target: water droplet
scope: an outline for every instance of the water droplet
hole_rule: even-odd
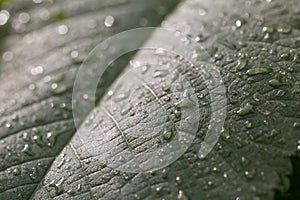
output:
[[[163,169],[162,172],[162,177],[163,179],[167,179],[168,177],[168,171],[165,169]]]
[[[10,123],[6,123],[5,126],[7,128],[12,128],[12,125]]]
[[[253,112],[253,106],[249,103],[246,104],[246,105],[240,108],[237,112],[238,115],[243,116],[244,116]]]
[[[183,99],[183,100],[176,104],[177,105],[178,105],[182,108],[190,108],[195,106],[195,102],[189,97],[191,96],[188,96]]]
[[[241,71],[242,70],[247,66],[248,62],[248,60],[239,60],[237,66],[237,70]]]
[[[246,127],[246,128],[250,129],[252,127],[252,123],[251,122],[247,120],[245,123]]]
[[[92,29],[96,28],[97,24],[96,20],[92,19],[90,20],[89,20],[87,24],[88,28]]]
[[[224,180],[227,181],[229,180],[228,174],[226,173],[224,173],[223,176]]]
[[[43,66],[38,66],[36,67],[31,69],[31,74],[34,75],[38,75],[43,74],[44,70]]]
[[[284,60],[289,60],[291,56],[290,53],[282,53],[280,56],[281,59]]]
[[[245,173],[244,173],[247,179],[249,179],[249,180],[254,178],[255,172],[253,171],[245,171]]]
[[[167,70],[155,70],[154,76],[155,78],[160,77],[166,77],[164,76],[168,75],[169,71]]]
[[[285,34],[289,34],[292,30],[290,26],[282,26],[278,28],[277,27],[277,31],[280,33]]]
[[[174,179],[176,180],[176,184],[179,186],[183,185],[182,184],[182,180],[180,176],[178,176]]]
[[[63,193],[64,191],[64,189],[62,185],[65,179],[63,177],[58,181],[59,182],[55,184],[54,181],[55,183],[54,179],[49,185],[49,187],[54,187],[56,196],[57,196]]]
[[[132,110],[132,105],[128,104],[122,109],[120,114],[123,116],[130,112],[131,108]]]
[[[162,89],[165,93],[166,92],[170,91],[170,86],[166,85],[163,85]]]
[[[246,166],[249,164],[249,160],[243,156],[241,158],[241,165],[245,167]]]
[[[7,22],[10,16],[9,12],[5,10],[1,10],[0,13],[0,26],[5,25]]]
[[[168,141],[172,138],[173,134],[173,130],[171,129],[165,129],[163,133],[163,139]]]
[[[268,137],[271,138],[273,138],[280,134],[281,131],[278,129],[272,129]]]
[[[275,31],[274,27],[263,27],[262,30],[262,32],[269,33],[270,34],[274,32]]]
[[[168,102],[172,99],[168,96],[164,96],[166,97],[163,97],[163,100],[167,102]]]
[[[35,166],[34,168],[33,166],[32,171],[29,175],[31,180],[35,180],[37,178],[38,172],[38,170]]]
[[[155,190],[156,193],[159,194],[160,194],[160,193],[162,189],[161,187],[156,187]]]
[[[225,141],[229,139],[230,137],[230,133],[228,128],[226,128],[222,127],[221,130],[221,138]]]
[[[15,168],[13,171],[13,175],[17,176],[17,174],[18,176],[21,172],[19,168]]]
[[[189,198],[185,192],[181,190],[179,190],[177,198],[179,199],[177,200],[189,200]]]
[[[300,122],[294,122],[293,127],[296,128],[300,128]]]
[[[23,152],[30,156],[34,156],[35,154],[31,151],[31,147],[27,144],[26,143],[23,149],[22,148],[22,152]]]
[[[247,75],[252,76],[260,74],[263,74],[264,75],[269,73],[272,72],[272,69],[267,67],[261,67],[259,68],[255,68],[247,70],[246,73]]]
[[[178,91],[182,91],[183,89],[183,85],[179,83],[177,83],[176,86],[176,90]]]
[[[223,57],[223,55],[221,54],[215,54],[214,57],[216,61],[221,60]]]
[[[83,94],[83,98],[84,100],[88,100],[89,99],[89,95],[87,94]]]
[[[280,81],[276,79],[273,79],[268,82],[271,87],[277,88],[281,86],[282,85],[283,85]]]
[[[30,15],[28,13],[24,12],[23,12],[19,14],[18,20],[22,23],[24,24],[29,22],[30,20]]]
[[[206,15],[207,11],[206,9],[202,8],[200,8],[198,12],[200,14],[198,15],[204,16],[202,15]]]
[[[113,24],[115,20],[113,16],[106,16],[104,21],[104,25],[107,27],[111,27]]]
[[[285,95],[286,93],[286,92],[282,90],[278,90],[276,94],[277,97],[281,97]]]
[[[68,33],[69,30],[67,26],[65,25],[61,25],[57,27],[59,28],[57,30],[60,35],[64,35]]]
[[[7,51],[3,53],[2,57],[4,61],[8,62],[12,60],[14,56],[14,55],[11,51]]]

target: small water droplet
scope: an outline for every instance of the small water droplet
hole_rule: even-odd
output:
[[[285,34],[289,34],[292,30],[290,26],[282,26],[278,28],[277,27],[277,31],[280,33]]]
[[[272,129],[268,137],[271,138],[273,138],[280,134],[281,131],[278,129]]]
[[[104,21],[104,25],[107,27],[111,27],[113,24],[115,20],[113,16],[106,16]]]
[[[180,176],[178,176],[174,179],[176,180],[176,184],[179,186],[183,185],[182,184],[182,180]]]
[[[284,60],[289,60],[291,56],[290,53],[282,53],[280,56],[281,59]]]
[[[294,122],[293,127],[296,128],[300,128],[300,122]]]
[[[173,134],[173,130],[171,129],[165,129],[163,133],[163,139],[168,141],[172,138]]]
[[[253,106],[249,103],[246,104],[246,105],[240,108],[237,112],[238,115],[243,116],[244,116],[253,112]]]
[[[161,77],[166,77],[164,76],[168,75],[169,71],[167,70],[155,70],[154,77],[154,78]]]
[[[248,62],[248,60],[239,60],[237,66],[237,70],[241,71],[242,70],[247,66]]]
[[[68,33],[69,29],[66,25],[62,25],[58,26],[58,29],[57,30],[60,35],[64,35]]]
[[[36,67],[31,69],[31,74],[34,75],[38,75],[43,74],[44,70],[43,66],[38,66]]]
[[[14,56],[14,55],[11,51],[7,51],[3,53],[2,57],[4,61],[8,62],[12,60]]]
[[[2,26],[6,24],[10,16],[9,12],[5,10],[1,10],[0,13],[0,26]]]
[[[19,14],[18,20],[22,23],[24,24],[29,22],[30,20],[30,15],[28,13],[24,12],[23,12]]]
[[[247,75],[252,76],[260,74],[263,74],[264,75],[269,73],[272,72],[272,69],[267,67],[261,67],[259,68],[255,68],[247,70],[246,73]]]
[[[269,33],[270,34],[274,32],[275,31],[274,27],[266,27],[266,26],[262,28],[262,32]]]
[[[252,123],[251,122],[247,120],[245,123],[246,127],[246,128],[250,129],[252,127]]]
[[[59,182],[55,184],[54,181],[55,183],[54,179],[49,185],[49,187],[54,187],[56,196],[57,196],[63,193],[64,191],[64,189],[62,185],[65,179],[63,177],[58,181]]]
[[[31,151],[31,147],[27,144],[25,144],[23,150],[22,148],[22,152],[23,152],[30,156],[34,156],[35,154]]]
[[[255,172],[253,171],[245,171],[245,173],[244,173],[247,179],[249,179],[249,180],[254,178]]]
[[[216,61],[221,60],[223,57],[223,55],[221,54],[215,54],[214,57]]]
[[[245,167],[246,166],[249,164],[249,160],[243,156],[241,158],[241,165]]]
[[[35,180],[37,178],[38,172],[37,168],[35,166],[34,168],[33,166],[32,171],[29,175],[31,180]]]
[[[97,24],[96,20],[92,19],[90,21],[89,19],[87,24],[88,28],[92,29],[96,28]]]
[[[165,169],[163,169],[162,172],[162,177],[163,179],[167,179],[168,177],[168,171]]]
[[[13,171],[13,175],[17,176],[17,174],[18,176],[21,172],[19,168],[15,168]]]
[[[186,193],[182,190],[179,190],[177,198],[179,200],[189,200],[189,198]]]

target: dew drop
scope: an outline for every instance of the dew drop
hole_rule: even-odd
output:
[[[253,112],[253,106],[249,103],[246,104],[246,105],[240,108],[237,112],[238,115],[243,116],[244,116]]]
[[[174,179],[176,180],[176,184],[179,186],[183,185],[182,184],[182,180],[180,176],[178,176]]]
[[[300,122],[294,122],[293,127],[296,128],[300,128]]]
[[[242,70],[247,66],[248,62],[247,60],[240,60],[239,62],[238,60],[237,69],[237,70],[241,71]]]
[[[189,200],[189,198],[186,193],[182,190],[179,190],[177,198],[179,199],[177,200]]]
[[[113,16],[106,16],[104,21],[104,25],[107,27],[111,27],[113,24],[115,20]]]
[[[89,20],[87,24],[88,28],[92,29],[96,28],[97,24],[96,20],[92,19],[90,20]]]
[[[245,171],[245,173],[244,173],[247,179],[249,179],[249,180],[254,178],[255,172],[253,171]]]
[[[286,92],[282,90],[278,90],[276,93],[276,94],[277,97],[281,97],[285,95],[286,93]]]
[[[263,74],[264,75],[269,73],[272,72],[272,69],[267,67],[259,67],[261,68],[256,68],[247,70],[246,73],[247,75],[252,76],[260,74]]]
[[[245,123],[246,128],[250,129],[252,127],[252,123],[251,122],[247,120]]]
[[[35,180],[37,178],[38,172],[37,168],[35,166],[34,168],[33,166],[32,171],[29,175],[31,180]]]
[[[282,53],[280,56],[281,59],[284,60],[289,60],[291,55],[289,54],[291,53]]]
[[[57,30],[60,35],[64,35],[68,33],[69,30],[67,26],[65,25],[60,25]]]
[[[165,169],[163,169],[162,172],[162,177],[163,179],[167,179],[168,177],[168,171]]]
[[[0,26],[2,26],[6,24],[10,16],[9,12],[5,10],[1,10],[0,13]]]
[[[280,87],[282,84],[279,80],[275,79],[271,79],[273,80],[269,80],[269,82],[268,82],[271,87],[276,88]]]
[[[291,27],[287,26],[282,26],[278,28],[277,27],[277,31],[280,33],[284,34],[288,34],[292,31]]]
[[[64,189],[62,185],[65,179],[63,177],[58,181],[59,182],[55,184],[54,181],[55,183],[54,179],[49,185],[49,187],[54,187],[56,196],[57,196],[63,193],[64,191]]]
[[[31,147],[27,144],[25,144],[24,148],[22,149],[22,153],[23,152],[28,155],[30,156],[34,156],[35,154],[31,151]]]
[[[249,160],[243,156],[241,158],[241,165],[244,167],[248,165],[249,164]]]
[[[24,12],[20,13],[18,18],[20,22],[24,24],[29,22],[30,20],[30,15],[28,13]]]
[[[164,77],[168,75],[169,71],[167,70],[155,70],[154,77],[155,78],[160,77]]]
[[[163,133],[163,139],[168,141],[172,138],[173,134],[173,131],[170,129],[165,129]]]
[[[12,60],[14,56],[14,55],[11,51],[7,51],[3,53],[2,57],[4,61],[8,62]]]
[[[17,176],[17,174],[18,176],[21,172],[19,168],[15,168],[13,171],[13,175]]]
[[[31,69],[31,74],[34,75],[38,75],[43,74],[44,70],[43,66],[38,66],[36,67]]]

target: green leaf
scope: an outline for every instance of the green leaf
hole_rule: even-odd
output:
[[[2,54],[0,73],[1,88],[0,125],[1,150],[0,165],[0,199],[20,199],[39,198],[37,188],[43,185],[43,180],[54,160],[60,157],[60,153],[69,141],[76,131],[72,117],[72,108],[71,101],[73,84],[77,70],[83,60],[97,43],[118,32],[142,26],[158,26],[167,12],[175,6],[177,2],[163,1],[115,1],[105,0],[100,3],[96,0],[82,1],[71,1],[65,1],[34,3],[30,1],[18,1],[6,9],[10,11],[11,16],[6,28],[9,26],[9,33],[1,44]],[[107,79],[103,85],[111,83],[128,61],[128,57],[106,72]],[[115,21],[111,27],[105,27],[104,22],[107,16],[113,16]],[[106,89],[105,86],[99,89],[99,98]],[[82,186],[81,194],[87,189]]]
[[[276,191],[287,192],[290,186],[288,176],[292,174],[292,165],[290,156],[295,155],[300,135],[300,92],[299,55],[300,51],[299,4],[298,0],[278,1],[206,1],[202,0],[184,1],[173,11],[176,4],[172,1],[100,1],[69,1],[33,5],[29,2],[16,2],[15,8],[23,6],[30,17],[30,22],[18,25],[19,11],[12,15],[10,20],[12,28],[5,38],[0,71],[0,115],[0,199],[199,199],[273,199]],[[96,93],[96,108],[91,111],[78,130],[75,129],[72,113],[72,88],[78,68],[93,47],[106,38],[121,31],[143,26],[160,26],[176,30],[187,36],[180,40],[188,47],[181,52],[194,48],[184,60],[172,53],[141,50],[131,59],[132,54],[123,56],[106,71]],[[143,154],[161,145],[169,143],[181,133],[176,127],[191,118],[197,120],[198,130],[192,144],[181,157],[170,165],[156,171],[144,173],[125,173],[112,166],[111,161],[122,165],[119,149],[123,152],[130,147],[134,153]],[[205,62],[215,65],[220,72],[227,91],[227,115],[224,127],[220,130],[221,136],[214,148],[205,158],[199,157],[198,153],[209,127],[210,119],[213,115],[210,105],[217,102],[210,102],[210,90],[201,74],[201,66],[191,66],[189,61],[203,52],[203,46],[211,57],[200,58]],[[174,65],[179,77],[172,83],[173,74],[164,69]],[[187,94],[178,85],[178,80],[189,82]],[[107,16],[114,16],[112,27],[105,27],[104,22]],[[186,116],[178,106],[189,108],[190,116]],[[158,40],[155,32],[146,43]],[[140,82],[134,81],[138,74],[142,74]],[[148,66],[146,71],[135,66]],[[145,135],[140,139],[135,139],[139,133]],[[152,133],[161,132],[161,137]],[[88,131],[91,126],[96,132]],[[167,18],[162,23],[163,17],[168,14]]]

